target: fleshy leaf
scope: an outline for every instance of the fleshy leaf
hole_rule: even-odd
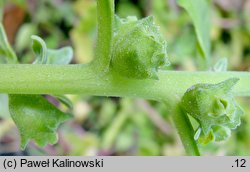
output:
[[[35,60],[34,64],[69,64],[73,57],[73,51],[71,47],[64,47],[60,49],[55,50],[53,49],[48,49],[43,39],[37,36],[32,35],[33,42],[32,47],[34,52],[36,55],[36,62]]]
[[[48,52],[46,51],[48,51],[45,43],[40,37],[33,35],[31,37],[32,41],[33,40],[32,44],[32,48],[36,56],[36,62],[35,60],[34,64],[46,64],[48,56]]]
[[[59,110],[53,105],[50,103],[43,97],[39,95],[9,95],[9,102],[10,106],[9,107],[11,116],[16,124],[19,130],[21,138],[21,148],[24,149],[29,141],[29,140],[33,140],[40,146],[44,146],[48,144],[55,144],[57,141],[57,136],[56,131],[60,123],[65,121],[70,118],[70,115],[64,113]]]
[[[0,23],[0,63],[11,63],[13,64],[18,63],[17,57],[9,43],[4,30],[2,23]]]
[[[125,77],[139,79],[146,79],[148,78],[153,79],[157,79],[157,70],[161,67],[165,66],[169,64],[167,56],[166,47],[166,43],[162,35],[160,34],[159,27],[154,24],[154,21],[152,16],[139,20],[135,17],[129,17],[126,19],[121,19],[117,17],[116,18],[115,30],[113,42],[112,51],[111,68],[116,72]]]
[[[194,24],[195,30],[199,44],[203,53],[203,56],[207,59],[211,58],[210,57],[210,47],[211,49],[209,34],[210,36],[210,19],[209,6],[206,1],[207,0],[177,0],[177,2],[180,6],[184,8],[190,16]]]
[[[73,51],[71,47],[63,47],[63,48],[55,50],[49,49],[48,50],[48,57],[47,64],[69,64],[71,61],[73,57]]]
[[[240,119],[243,114],[243,112],[240,107],[236,103],[231,92],[232,87],[240,80],[236,78],[232,78],[225,81],[221,82],[217,84],[197,84],[188,89],[182,98],[182,102],[181,103],[184,110],[190,115],[198,121],[200,125],[200,129],[198,129],[194,137],[200,143],[207,143],[210,141],[219,141],[226,140],[230,136],[231,132],[230,130],[237,128],[241,123]]]

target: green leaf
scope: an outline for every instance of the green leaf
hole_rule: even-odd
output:
[[[191,18],[193,22],[195,29],[198,41],[202,51],[204,57],[208,60],[210,59],[210,46],[211,48],[210,41],[210,37],[209,39],[210,31],[210,17],[209,6],[206,0],[177,0],[177,3],[187,11]]]
[[[10,45],[6,36],[6,34],[4,30],[4,28],[1,22],[0,25],[0,60],[1,58],[4,62],[9,63],[15,64],[18,63],[17,57]]]
[[[73,105],[71,101],[72,100],[69,100],[66,96],[62,95],[52,95],[55,97],[62,103],[70,109],[73,109]]]
[[[21,138],[21,147],[23,150],[26,146],[29,140],[33,140],[40,146],[44,146],[48,144],[55,144],[58,140],[57,136],[56,131],[60,123],[64,122],[70,118],[70,115],[62,112],[40,95],[9,95],[10,112],[11,116],[16,124],[19,130]]]
[[[15,42],[15,47],[16,51],[21,52],[27,49],[28,47],[29,49],[30,44],[30,40],[31,36],[37,33],[38,31],[38,29],[36,25],[32,23],[28,23],[26,24],[22,24],[18,31],[16,35]]]
[[[42,38],[33,35],[31,38],[33,39],[33,43],[32,46],[33,50],[36,55],[36,62],[35,60],[34,64],[69,64],[73,57],[73,51],[71,47],[65,47],[57,50],[49,49],[47,48],[46,44]]]
[[[9,109],[8,96],[7,94],[0,94],[0,118],[4,118],[5,119],[10,117]]]
[[[223,72],[227,71],[228,63],[228,62],[227,58],[223,58],[219,60],[214,66],[212,70],[216,72]]]
[[[30,139],[34,139],[39,146],[44,146],[47,144],[53,144],[57,142],[57,137],[56,130],[59,124],[66,120],[71,116],[62,112],[55,107],[51,104],[44,98],[40,95],[9,95],[9,109],[8,106],[8,96],[0,94],[0,114],[8,115],[8,111],[16,124],[19,130],[21,137],[21,147],[24,149]],[[36,36],[32,36],[33,42],[32,48],[35,53],[37,57],[35,63],[42,64],[46,64],[49,58],[53,59],[54,57],[53,63],[61,63],[65,64],[68,63],[70,58],[72,58],[72,49],[68,47],[58,50],[48,50],[44,41],[40,37]],[[0,57],[3,53],[7,59],[7,63],[19,63],[12,60],[17,58],[9,44],[2,26],[0,23]],[[61,56],[63,60],[57,58]],[[1,109],[1,104],[3,108]]]
[[[48,57],[47,64],[69,64],[71,61],[73,57],[73,51],[71,47],[66,47],[56,50],[48,49]]]
[[[2,24],[3,17],[3,13],[4,1],[2,0],[0,2],[0,21]]]
[[[48,56],[48,54],[46,44],[40,37],[33,35],[31,37],[32,41],[33,40],[32,44],[32,48],[36,56],[36,62],[35,60],[34,64],[46,64]]]

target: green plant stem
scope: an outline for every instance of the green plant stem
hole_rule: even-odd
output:
[[[98,66],[97,67],[96,69],[103,72],[108,70],[111,58],[111,50],[113,34],[113,30],[114,12],[114,0],[97,0],[98,29],[98,33],[96,50],[95,59],[93,62],[94,66]]]
[[[159,71],[159,80],[140,80],[124,78],[115,73],[109,72],[105,74],[101,75],[96,70],[95,66],[89,65],[22,65],[6,64],[4,65],[0,65],[0,93],[19,94],[79,94],[101,96],[135,97],[155,100],[166,103],[169,108],[177,107],[175,108],[173,117],[176,127],[186,150],[188,155],[198,155],[198,151],[197,147],[194,143],[193,136],[193,132],[187,117],[179,108],[178,104],[176,104],[181,98],[185,91],[193,85],[199,83],[217,83],[232,77],[238,77],[240,80],[234,88],[233,93],[237,96],[250,96],[250,72],[198,72],[164,71]]]
[[[196,142],[194,139],[194,131],[187,115],[181,108],[179,104],[177,104],[174,110],[174,114],[172,116],[175,126],[181,139],[183,145],[186,151],[187,155],[198,156],[200,155]]]
[[[199,83],[217,83],[232,77],[238,77],[240,80],[234,88],[233,93],[237,96],[250,96],[250,72],[199,72],[165,71],[159,71],[159,80],[139,80],[124,78],[114,73],[110,73],[100,76],[91,65],[21,65],[5,64],[0,66],[0,93],[19,94],[80,94],[100,96],[138,97],[162,101],[169,100],[170,102],[174,98],[180,99],[186,90],[193,85]]]

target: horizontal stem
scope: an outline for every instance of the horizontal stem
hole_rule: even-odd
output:
[[[167,100],[179,99],[188,88],[197,83],[217,83],[232,77],[238,77],[240,80],[234,88],[233,93],[238,96],[250,96],[250,72],[195,72],[173,71],[159,71],[159,80],[139,80],[124,78],[117,75],[119,74],[104,74],[102,75],[89,65],[13,65],[5,64],[0,66],[0,93],[19,94],[79,94],[101,96],[137,97],[156,100],[160,101]]]

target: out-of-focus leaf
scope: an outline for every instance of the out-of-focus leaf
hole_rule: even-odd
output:
[[[186,10],[190,16],[193,22],[195,29],[198,41],[204,57],[208,60],[209,60],[210,56],[210,37],[209,39],[210,31],[210,22],[209,5],[208,5],[206,0],[177,0],[178,4]]]
[[[2,24],[3,14],[3,10],[4,4],[4,0],[1,0],[0,3],[0,21]]]
[[[3,59],[4,61],[8,63],[15,63],[19,62],[17,61],[17,57],[10,45],[6,36],[6,34],[4,30],[4,28],[1,22],[0,25],[0,59],[4,58]]]
[[[93,58],[94,54],[93,48],[95,43],[95,38],[96,34],[95,34],[97,24],[96,17],[97,12],[96,3],[94,0],[77,0],[74,4],[74,9],[75,13],[79,16],[79,21],[73,29],[71,30],[70,35],[73,44],[76,60],[79,63],[86,63],[90,62]]]
[[[38,7],[32,17],[33,17],[35,21],[42,23],[47,25],[48,23],[50,25],[59,21],[64,21],[66,25],[70,25],[73,23],[74,19],[74,15],[71,3],[70,1],[57,1],[45,0],[41,0],[36,3]],[[65,15],[65,12],[67,12],[67,15]]]
[[[84,64],[88,63],[92,60],[94,55],[93,51],[94,43],[93,38],[94,40],[94,36],[93,36],[89,33],[84,32],[79,29],[76,28],[72,30],[70,36],[72,40],[74,49],[75,51],[75,56],[78,63],[80,63]],[[82,46],[83,45],[85,46]]]
[[[117,8],[117,15],[118,13],[119,17],[126,18],[128,16],[135,16],[139,18],[141,17],[140,11],[139,10],[133,3],[129,2],[122,2],[121,4],[120,2]]]
[[[102,106],[100,110],[100,113],[97,125],[101,127],[101,128],[105,127],[109,125],[109,121],[110,123],[114,117],[116,110],[116,105],[113,101],[109,100],[102,102]]]
[[[52,95],[54,96],[62,103],[70,109],[73,109],[73,105],[71,101],[72,100],[69,100],[66,96],[62,95]]]
[[[71,61],[73,57],[73,51],[71,47],[63,47],[63,48],[55,50],[49,49],[48,50],[48,57],[47,64],[69,64]]]
[[[145,137],[140,137],[143,138],[140,141],[140,146],[138,154],[140,157],[140,155],[143,156],[156,156],[160,154],[160,148],[157,142],[151,139],[143,139]]]
[[[247,29],[250,34],[250,24],[249,26],[250,20],[249,12],[250,10],[250,1],[249,0],[245,3],[244,8],[243,14],[244,18],[244,21],[247,21],[245,22],[249,24],[246,24]]]
[[[8,118],[10,117],[9,110],[8,95],[6,94],[0,94],[0,118],[5,118],[3,119]]]
[[[93,133],[88,132],[82,136],[81,135],[71,134],[75,131],[71,131],[71,133],[65,135],[65,139],[67,139],[70,144],[70,148],[71,150],[70,155],[73,156],[96,156],[98,151],[98,143],[100,143],[99,138]]]
[[[231,38],[232,40],[231,45],[230,47],[226,46],[226,51],[229,51],[230,55],[229,53],[230,56],[225,56],[231,58],[229,60],[232,68],[236,68],[236,67],[240,66],[243,61],[244,51],[244,46],[249,47],[249,41],[250,37],[248,36],[247,32],[242,31],[242,30],[237,29],[230,31]],[[240,40],[242,41],[239,41]]]
[[[92,17],[96,17],[97,7],[96,9],[96,4],[95,0],[76,0],[73,5],[73,10],[74,8],[75,13],[78,13],[76,14],[82,18],[80,19],[84,19],[84,22],[90,23],[88,25],[92,25],[96,23],[96,21],[90,20],[94,18]],[[92,28],[89,28],[87,25],[87,27],[88,28],[84,28],[88,30]]]
[[[132,120],[135,127],[136,131],[138,131],[138,153],[136,154],[144,156],[149,155],[159,155],[160,151],[160,148],[157,142],[158,141],[152,141],[155,140],[155,129],[152,123],[149,118],[147,118],[145,114],[142,112],[134,113],[132,117],[131,115],[131,120]]]
[[[31,36],[37,33],[37,28],[35,24],[29,23],[27,24],[22,25],[17,33],[15,41],[15,49],[20,52],[21,51],[25,50],[26,49],[30,46],[30,40]]]
[[[193,30],[188,28],[185,28],[180,34],[179,32],[179,37],[177,37],[173,43],[169,45],[169,49],[171,49],[172,50],[168,52],[172,53],[169,55],[171,58],[171,63],[175,63],[178,64],[182,63],[186,63],[186,59],[189,58],[193,57],[193,54],[195,54],[195,49],[196,51],[195,45],[198,43],[193,35],[195,34]]]
[[[163,25],[167,23],[169,19],[169,16],[173,14],[170,13],[173,11],[167,10],[167,6],[168,2],[164,0],[155,0],[153,1],[152,2],[152,11],[153,15],[156,19],[157,22],[159,22],[159,24]],[[165,27],[161,27],[161,29],[166,29]]]
[[[223,58],[221,59],[214,65],[213,70],[213,71],[218,72],[222,72],[227,71],[228,63],[228,62],[227,58]]]
[[[131,114],[131,108],[133,107],[132,102],[128,99],[122,99],[121,105],[121,109],[117,114],[115,118],[113,119],[109,125],[109,127],[104,131],[102,144],[101,147],[105,150],[107,150],[111,148],[115,142],[116,140],[116,138],[122,130],[126,122],[128,121]]]
[[[23,8],[27,5],[27,4],[26,0],[8,0],[8,2],[10,2]],[[7,0],[2,0],[5,1]]]
[[[117,136],[118,136],[122,129],[124,124],[125,124],[128,119],[129,115],[130,114],[123,111],[121,111],[114,119],[110,125],[110,126],[105,132],[103,136],[102,148],[105,150],[106,150],[110,149],[113,145],[115,141]]]
[[[21,147],[23,150],[26,146],[29,140],[33,140],[40,146],[44,146],[48,144],[55,144],[58,140],[57,136],[56,131],[60,123],[65,121],[70,118],[70,115],[64,113],[59,110],[54,106],[47,101],[46,99],[39,95],[9,95],[10,108],[10,113],[19,130],[21,138]]]
[[[122,130],[122,132],[120,132],[116,139],[116,142],[115,147],[118,152],[125,152],[130,149],[133,145],[135,141],[135,137],[134,139],[133,134],[135,133],[135,129],[133,124],[131,123],[127,123]]]

